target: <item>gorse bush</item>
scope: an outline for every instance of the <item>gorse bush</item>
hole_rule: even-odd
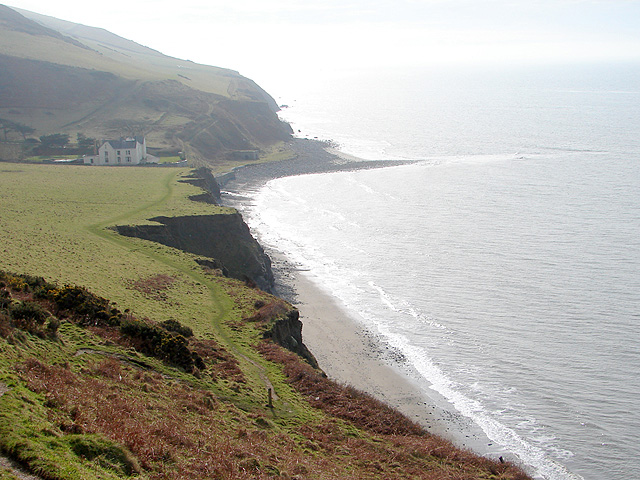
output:
[[[31,301],[18,301],[20,302],[15,302],[10,305],[8,310],[11,316],[16,320],[20,320],[31,323],[32,322],[41,325],[45,322],[49,315],[41,305]]]
[[[16,291],[35,291],[39,289],[53,288],[56,286],[43,279],[45,278],[28,275],[18,275],[7,272],[0,271],[0,287],[5,287],[7,286]]]
[[[8,322],[9,329],[16,328],[39,336],[43,338],[46,337],[55,338],[59,324],[59,320],[53,317],[38,303],[26,300],[24,301],[14,301],[6,306],[5,311],[6,318]]]
[[[61,321],[49,313],[41,303],[51,302],[56,310],[58,316],[67,318],[78,325],[111,329],[115,328],[133,344],[136,349],[143,353],[157,358],[191,373],[206,367],[202,357],[190,348],[187,338],[193,336],[193,331],[176,320],[169,320],[159,324],[137,319],[128,313],[124,314],[107,299],[94,294],[83,287],[72,285],[59,286],[47,282],[40,277],[17,275],[0,271],[0,313],[3,313],[0,326],[4,336],[9,335],[12,329],[16,328],[43,337],[55,338]],[[14,301],[9,290],[31,294],[34,300]],[[43,301],[38,304],[37,299]]]
[[[187,339],[182,335],[175,333],[171,333],[158,326],[143,322],[133,318],[128,318],[123,320],[120,326],[120,331],[132,339],[137,349],[145,353],[159,358],[171,364],[182,368],[188,372],[194,371],[194,367],[201,369],[205,367],[204,362],[198,354],[190,350]]]
[[[81,324],[101,326],[115,326],[119,325],[123,315],[118,309],[112,306],[108,300],[91,293],[86,289],[82,287],[71,285],[66,285],[60,288],[53,288],[47,291],[46,297],[54,302],[59,309],[71,312],[77,316]]]
[[[178,321],[174,319],[170,319],[160,323],[161,326],[168,331],[177,333],[181,335],[186,338],[193,336],[193,332],[191,328],[183,325]]]

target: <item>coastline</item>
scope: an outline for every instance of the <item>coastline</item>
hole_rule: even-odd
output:
[[[409,376],[410,366],[401,363],[376,335],[368,330],[314,280],[313,272],[298,270],[282,253],[263,245],[271,260],[276,281],[275,294],[285,299],[298,309],[303,323],[302,340],[316,358],[321,369],[333,380],[350,385],[375,397],[398,410],[412,420],[422,425],[429,432],[450,440],[457,446],[494,459],[501,456],[517,464],[519,460],[489,439],[477,425],[459,413],[435,391],[429,389],[428,382]],[[410,163],[406,161],[361,161],[338,155],[329,144],[319,141],[295,139],[293,145],[297,158],[271,164],[258,164],[239,168],[225,182],[223,188],[231,204],[239,209],[250,208],[251,194],[272,179],[288,176],[385,167]]]
[[[318,140],[300,139],[294,138],[288,145],[296,154],[295,158],[273,162],[242,165],[216,178],[222,191],[230,191],[234,194],[241,197],[247,193],[256,190],[269,181],[278,178],[310,174],[360,170],[412,164],[417,162],[410,160],[382,160],[378,161],[364,160],[338,152],[332,144]]]
[[[403,365],[398,360],[393,358],[394,354],[373,333],[368,331],[354,318],[329,294],[322,290],[307,272],[294,272],[292,280],[297,296],[294,306],[300,311],[303,328],[302,334],[304,343],[315,356],[321,369],[333,380],[350,385],[373,396],[396,409],[431,433],[450,440],[459,447],[469,449],[476,453],[496,459],[500,456],[507,457],[508,453],[496,446],[480,429],[464,416],[447,408],[447,403],[435,391],[429,392],[402,369]]]

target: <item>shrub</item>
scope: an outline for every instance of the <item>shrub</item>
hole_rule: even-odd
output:
[[[8,279],[8,284],[13,290],[18,291],[25,291],[28,289],[28,285],[21,278],[14,276],[10,276]]]
[[[40,288],[44,288],[48,289],[55,288],[55,285],[48,282],[42,277],[27,275],[22,275],[21,277],[28,286],[33,290]]]
[[[168,331],[177,333],[187,338],[192,337],[193,333],[192,329],[188,327],[183,325],[178,321],[174,319],[170,319],[160,323],[160,325]]]
[[[9,313],[14,319],[32,321],[42,325],[49,315],[44,309],[44,308],[35,302],[27,301],[23,301],[17,302],[9,306]]]
[[[4,309],[8,307],[10,304],[12,299],[10,294],[7,290],[3,289],[0,289],[0,309]]]
[[[13,327],[17,328],[42,337],[48,336],[55,339],[59,323],[58,319],[51,317],[47,311],[39,304],[31,301],[13,302],[8,308],[8,315]],[[45,323],[48,319],[49,321],[45,330]]]
[[[24,291],[33,291],[33,298],[52,301],[58,313],[62,312],[76,323],[85,326],[101,327],[105,331],[116,332],[111,327],[119,327],[120,333],[130,338],[135,347],[141,352],[158,358],[191,373],[206,368],[203,358],[196,352],[192,351],[186,338],[193,336],[193,331],[176,320],[165,321],[160,326],[138,320],[131,316],[127,309],[125,315],[106,299],[89,292],[86,288],[67,284],[62,287],[46,282],[42,277],[15,275],[0,271],[0,307],[3,311],[0,320],[0,336],[9,337],[15,328],[55,340],[61,320],[52,316],[39,303],[32,301],[13,302],[9,289]],[[170,285],[173,281],[172,277],[163,278]]]
[[[70,285],[66,285],[63,287],[49,290],[47,296],[55,302],[56,306],[60,309],[69,311],[76,315],[82,317],[80,324],[89,324],[97,326],[114,326],[119,325],[122,318],[122,313],[116,308],[112,307],[107,299],[98,296],[91,293],[86,289],[82,287]]]
[[[205,367],[204,362],[198,354],[190,350],[188,343],[185,337],[179,334],[173,334],[155,325],[149,324],[133,318],[122,320],[120,327],[120,331],[131,338],[138,349],[144,353],[157,357],[175,366],[181,367],[188,372],[193,372],[195,367],[202,369]]]

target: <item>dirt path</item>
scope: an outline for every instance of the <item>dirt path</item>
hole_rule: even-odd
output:
[[[16,462],[5,456],[4,454],[0,453],[0,471],[4,470],[8,471],[16,477],[21,480],[43,480],[42,477],[32,475],[25,470]],[[0,382],[0,398],[10,389],[4,383]]]
[[[42,477],[36,476],[29,473],[25,470],[16,462],[1,454],[0,455],[0,472],[4,470],[8,471],[16,477],[21,480],[43,480]]]

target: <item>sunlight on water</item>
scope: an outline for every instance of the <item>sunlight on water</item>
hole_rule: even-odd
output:
[[[299,110],[300,121],[322,115],[327,134],[344,140],[356,154],[360,144],[384,157],[425,159],[418,165],[379,170],[286,178],[273,181],[257,194],[249,221],[262,240],[306,268],[386,342],[402,352],[411,367],[459,411],[475,421],[494,440],[534,467],[540,478],[594,480],[632,477],[640,468],[637,452],[640,424],[637,400],[640,396],[640,340],[637,333],[640,292],[640,124],[628,120],[640,117],[640,104],[627,101],[636,94],[634,88],[585,87],[586,78],[543,77],[541,82],[501,79],[503,90],[481,95],[494,77],[479,80],[473,89],[422,78],[409,79],[409,89],[375,105],[386,114],[369,116],[371,105],[364,94],[390,80],[382,74],[378,84],[363,89],[344,81],[333,97],[323,96],[323,111]],[[408,90],[416,101],[408,106],[404,99]],[[423,91],[410,90],[411,86],[429,86]]]

